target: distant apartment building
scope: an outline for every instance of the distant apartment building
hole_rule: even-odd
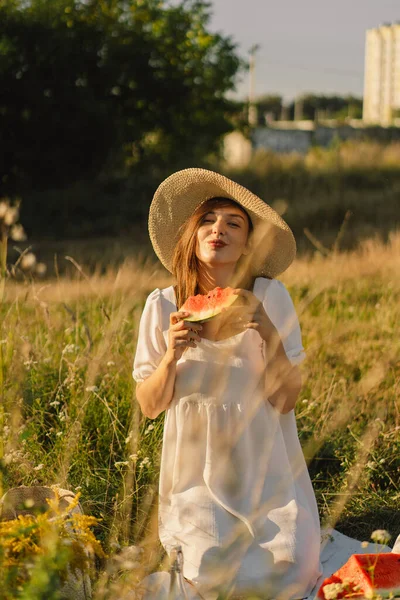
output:
[[[393,24],[385,24],[377,28],[367,30],[366,37],[363,118],[365,123],[376,124],[387,126],[393,124],[394,120],[400,116],[400,22]]]

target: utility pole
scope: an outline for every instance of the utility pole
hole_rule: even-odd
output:
[[[303,98],[302,96],[298,96],[295,100],[294,113],[294,121],[298,121],[302,119],[303,117]]]
[[[257,109],[255,105],[255,54],[260,48],[260,44],[255,44],[250,48],[249,53],[250,57],[249,62],[249,95],[248,118],[248,122],[251,128],[257,126]]]

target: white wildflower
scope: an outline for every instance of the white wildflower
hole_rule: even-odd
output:
[[[31,359],[29,359],[23,363],[25,367],[29,370],[32,366],[38,364],[38,361],[35,361]]]
[[[367,548],[369,545],[370,544],[366,541],[362,541],[364,542],[361,542],[361,547],[363,548]]]
[[[36,468],[35,466],[33,470],[38,471],[42,470],[44,468],[44,464],[40,464],[36,466]]]
[[[59,437],[60,437],[64,434],[62,433],[64,432],[61,431],[57,432],[56,436]]]
[[[111,367],[115,366],[115,362],[111,360],[107,362],[107,367]]]
[[[131,442],[132,436],[132,432],[129,432],[129,433],[126,439],[125,440],[125,444],[129,444],[130,440]]]
[[[136,453],[132,454],[129,457],[130,460],[133,461],[133,462],[137,460],[138,456],[138,454]]]
[[[45,263],[41,262],[36,265],[36,269],[35,270],[36,274],[40,276],[44,276],[46,274],[47,270],[47,266]]]
[[[145,466],[150,466],[151,463],[149,457],[145,457],[141,462],[139,466],[141,467],[139,468],[143,468]]]
[[[96,386],[87,386],[85,389],[86,392],[98,392],[99,390],[100,389]]]
[[[118,468],[119,467],[124,466],[128,466],[129,462],[127,461],[119,461],[114,463],[114,466]]]
[[[56,407],[60,405],[60,401],[56,400],[53,401],[48,404],[53,407]]]
[[[154,425],[152,424],[150,424],[145,431],[145,434],[147,434],[154,429]]]
[[[326,600],[336,600],[337,597],[344,591],[345,587],[342,583],[331,583],[333,584],[328,584],[323,587],[323,592]]]
[[[62,354],[70,354],[75,352],[79,350],[79,346],[78,346],[74,344],[67,344],[64,348],[62,352]]]
[[[5,213],[3,217],[4,222],[6,226],[11,226],[18,221],[19,215],[19,210],[17,206],[7,206]]]
[[[21,268],[24,270],[31,270],[35,266],[37,261],[36,257],[32,252],[28,252],[28,253],[22,256],[20,263]]]
[[[26,234],[22,225],[20,224],[14,224],[11,229],[10,236],[13,241],[18,242],[25,241],[27,238]]]
[[[387,544],[391,538],[391,534],[386,530],[380,529],[373,531],[371,535],[371,539],[376,543]]]

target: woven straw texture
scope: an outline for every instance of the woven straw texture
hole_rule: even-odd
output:
[[[257,196],[244,187],[224,176],[212,171],[196,168],[191,168],[176,172],[161,183],[154,195],[149,214],[149,234],[155,252],[166,269],[171,272],[173,254],[181,225],[190,217],[198,206],[208,199],[221,196],[234,200],[246,210],[250,217],[254,227],[252,261],[250,268],[254,275],[274,277],[285,271],[294,259],[296,252],[296,245],[292,231],[278,213]]]

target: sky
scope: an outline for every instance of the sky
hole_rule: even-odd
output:
[[[256,56],[255,79],[255,95],[279,93],[287,102],[306,92],[345,95],[349,93],[361,97],[363,93],[365,35],[367,29],[377,27],[386,22],[400,21],[400,0],[211,0],[212,19],[209,25],[210,29],[231,36],[238,46],[239,53],[248,60],[248,50],[255,44],[261,44]],[[244,74],[237,87],[235,96],[243,99],[248,96],[249,82],[248,74]]]

